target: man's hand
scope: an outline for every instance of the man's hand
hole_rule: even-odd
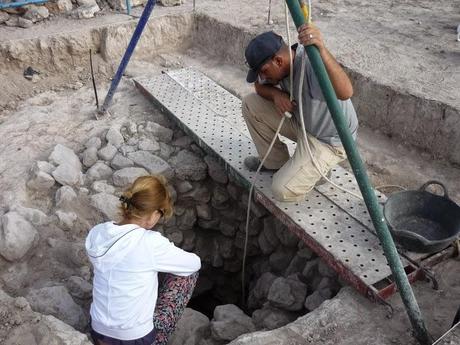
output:
[[[279,92],[275,92],[273,96],[273,101],[280,115],[282,115],[286,112],[291,112],[293,111],[295,106],[296,106],[295,102],[291,102],[288,94],[284,92],[280,91]]]
[[[303,25],[299,27],[298,31],[299,33],[298,38],[299,42],[303,45],[316,45],[320,52],[321,53],[325,48],[325,47],[321,32],[320,33],[319,29],[312,24],[303,24]]]

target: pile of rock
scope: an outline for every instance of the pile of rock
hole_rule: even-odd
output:
[[[51,315],[46,315],[32,311],[31,306],[26,298],[22,297],[13,298],[0,290],[0,343],[5,345],[24,344],[49,345],[47,344],[92,345],[87,336],[75,330],[70,326]]]
[[[87,0],[51,0],[43,4],[31,4],[16,8],[12,8],[0,10],[0,24],[14,27],[29,28],[34,24],[50,18],[56,15],[65,15],[71,18],[80,19],[85,19],[92,18],[101,11],[101,6],[110,8],[117,11],[126,11],[127,7],[127,0],[109,0],[105,1]],[[177,6],[183,4],[183,0],[159,0],[159,3],[164,6]],[[130,7],[142,6],[146,4],[147,0],[130,0]]]
[[[197,253],[202,258],[202,268],[195,294],[196,300],[203,298],[211,309],[205,311],[212,319],[192,310],[187,311],[186,315],[180,325],[175,338],[188,340],[184,344],[214,345],[228,342],[242,334],[261,329],[273,329],[284,325],[319,306],[323,301],[335,295],[340,287],[334,273],[285,227],[256,202],[253,203],[249,232],[247,269],[247,315],[235,305],[241,302],[241,269],[245,235],[245,221],[248,193],[224,169],[215,157],[208,156],[181,131],[161,116],[157,122],[148,121],[137,124],[130,121],[115,123],[97,135],[91,135],[83,145],[56,144],[46,160],[34,162],[28,183],[31,200],[39,201],[40,207],[32,208],[13,204],[1,217],[0,238],[6,239],[0,243],[0,256],[10,262],[8,270],[0,275],[5,287],[27,298],[34,311],[52,315],[82,331],[88,319],[88,307],[91,300],[91,269],[85,254],[83,242],[88,229],[99,222],[119,219],[119,194],[140,175],[161,174],[168,178],[175,206],[173,216],[158,226],[158,230],[183,249]],[[28,263],[32,261],[44,271],[30,273]]]
[[[18,8],[6,9],[0,12],[0,24],[4,24],[8,26],[27,28],[31,27],[35,23],[40,22],[50,17],[50,12],[46,6],[42,5],[36,5],[33,4]]]

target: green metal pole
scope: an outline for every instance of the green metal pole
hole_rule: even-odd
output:
[[[426,328],[418,305],[406,275],[396,248],[383,216],[383,213],[371,185],[365,168],[343,115],[334,90],[329,78],[325,67],[318,50],[315,46],[305,46],[306,51],[316,75],[339,135],[348,157],[351,166],[380,241],[392,272],[411,323],[416,337],[420,344],[425,345],[431,344],[431,340]],[[300,7],[299,0],[285,0],[288,6],[297,29],[306,22]]]

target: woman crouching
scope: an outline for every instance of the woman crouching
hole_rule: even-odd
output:
[[[165,345],[173,331],[191,296],[195,286],[201,264],[198,256],[178,248],[158,232],[151,230],[163,216],[168,218],[172,213],[172,203],[164,178],[157,176],[145,176],[137,179],[131,187],[120,196],[122,216],[122,221],[118,223],[112,221],[100,224],[91,229],[86,239],[86,251],[94,267],[93,300],[90,310],[91,320],[91,335],[95,343],[101,345],[138,345],[145,344]]]

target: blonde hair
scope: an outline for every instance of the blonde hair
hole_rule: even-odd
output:
[[[166,179],[162,176],[143,176],[136,179],[132,185],[124,192],[120,198],[121,204],[121,211],[123,219],[143,218],[152,214],[153,212],[158,211],[168,218],[172,215],[172,202],[170,194],[168,190]]]

